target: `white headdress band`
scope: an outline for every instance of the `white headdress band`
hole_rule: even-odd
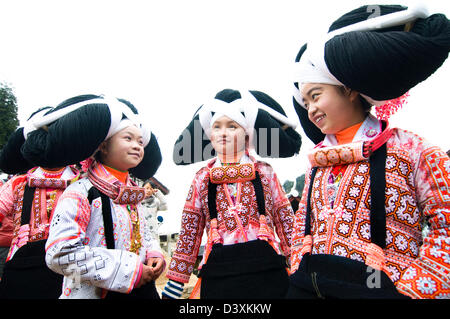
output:
[[[424,4],[414,6],[410,7],[406,10],[380,16],[366,20],[335,30],[307,44],[307,48],[299,61],[295,63],[294,70],[294,82],[299,84],[298,88],[294,87],[294,91],[293,95],[295,99],[300,105],[304,106],[303,99],[300,92],[302,83],[321,83],[335,85],[342,85],[342,83],[335,78],[328,69],[324,57],[324,51],[326,42],[335,36],[348,32],[355,31],[368,31],[391,27],[404,24],[420,18],[425,18],[429,16],[428,11]],[[371,102],[376,105],[385,103],[385,101],[376,101],[362,95]]]
[[[111,123],[106,139],[110,137],[119,131],[126,127],[133,125],[137,127],[141,130],[144,147],[149,143],[151,136],[151,130],[146,126],[143,123],[138,115],[133,113],[129,107],[115,98],[107,97],[97,98],[84,101],[73,104],[55,111],[50,114],[44,115],[45,112],[40,112],[27,122],[24,129],[24,137],[26,138],[28,133],[32,131],[45,126],[74,111],[84,106],[91,104],[107,104],[109,108],[111,116]],[[125,115],[126,119],[121,119]]]
[[[241,98],[228,103],[217,99],[213,99],[203,105],[198,111],[200,123],[207,136],[210,137],[211,126],[218,118],[225,115],[233,120],[243,127],[250,136],[253,132],[255,123],[259,108],[267,112],[277,120],[294,128],[296,127],[297,123],[288,117],[260,102],[247,90],[239,90]],[[213,111],[215,114],[211,115]]]

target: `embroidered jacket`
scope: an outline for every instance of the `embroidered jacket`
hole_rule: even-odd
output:
[[[103,298],[109,290],[128,293],[133,289],[138,279],[141,265],[150,257],[163,257],[158,241],[152,236],[145,222],[140,202],[136,205],[140,226],[141,246],[136,253],[129,251],[132,246],[132,218],[126,204],[120,204],[110,199],[115,249],[107,249],[104,228],[101,198],[94,198],[90,204],[88,198],[88,192],[94,184],[87,178],[83,178],[69,187],[62,195],[58,203],[50,227],[50,231],[46,246],[46,261],[49,268],[56,272],[64,275],[63,290],[60,298]],[[99,177],[114,184],[119,185],[119,181],[99,164],[95,169]],[[128,197],[125,193],[121,191],[121,197]],[[131,183],[128,178],[127,185]]]
[[[12,217],[13,231],[10,249],[6,261],[10,260],[19,248],[28,243],[47,239],[50,221],[55,209],[56,204],[67,185],[78,179],[79,175],[78,171],[71,167],[67,167],[63,170],[56,173],[44,170],[39,167],[35,167],[23,175],[19,175],[12,178],[3,186],[0,196],[0,220]],[[29,187],[36,187],[34,194],[30,220],[26,224],[21,225],[23,201],[25,186],[28,182]]]
[[[382,254],[380,263],[383,269],[393,281],[399,291],[414,298],[450,298],[450,196],[449,192],[450,178],[450,159],[444,152],[413,133],[399,129],[393,129],[391,137],[387,140],[386,179],[386,246]],[[306,176],[305,186],[301,202],[295,216],[291,266],[291,272],[297,270],[304,252],[312,248],[312,254],[333,254],[361,261],[367,264],[372,250],[370,228],[370,193],[369,162],[353,151],[351,145],[335,146],[334,136],[327,136],[323,144],[319,146],[309,155],[311,166],[319,166],[315,177],[311,195],[311,229],[312,239],[304,236],[307,197],[310,181],[309,170]],[[381,131],[379,121],[372,117],[368,117],[355,136],[354,141],[370,139]],[[428,231],[424,231],[423,224],[428,224]]]
[[[174,253],[166,276],[170,279],[184,283],[188,282],[198,255],[204,229],[209,233],[210,227],[210,219],[208,207],[208,182],[211,178],[213,183],[217,183],[217,228],[224,245],[239,243],[257,239],[260,222],[259,215],[257,211],[256,196],[251,180],[254,176],[255,170],[259,172],[263,188],[266,211],[266,219],[269,230],[273,235],[274,227],[280,241],[275,247],[286,256],[290,255],[291,236],[293,221],[293,215],[292,208],[281,187],[277,177],[270,165],[263,162],[257,162],[252,158],[244,156],[239,166],[221,166],[219,159],[212,159],[206,166],[197,172],[188,193],[182,216],[182,224],[176,249]],[[204,263],[205,255],[200,265]]]

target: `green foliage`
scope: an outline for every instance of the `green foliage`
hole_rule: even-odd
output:
[[[18,111],[17,102],[16,98],[11,87],[4,83],[0,83],[0,146],[0,150],[5,145],[9,137],[17,128],[19,126],[19,122],[17,112]]]
[[[292,181],[286,180],[283,184],[283,186],[282,184],[284,190],[286,194],[289,194],[291,190],[294,185],[294,182]]]
[[[282,186],[286,194],[289,194],[294,186],[295,185],[295,191],[296,189],[299,195],[297,196],[301,196],[302,194],[305,182],[305,174],[301,174],[303,175],[297,177],[295,181],[295,184],[294,183],[293,181],[287,180],[284,182]]]
[[[295,187],[299,194],[300,197],[302,193],[304,188],[305,180],[305,174],[302,174],[302,175],[296,178],[296,183]]]

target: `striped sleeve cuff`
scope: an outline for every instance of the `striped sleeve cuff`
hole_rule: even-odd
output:
[[[162,292],[162,295],[168,298],[173,299],[180,299],[183,292],[184,286],[184,284],[171,280],[169,280],[165,286]]]

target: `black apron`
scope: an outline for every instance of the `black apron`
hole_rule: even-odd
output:
[[[290,276],[290,286],[286,298],[291,299],[394,299],[408,299],[410,298],[398,292],[394,284],[384,271],[378,271],[368,266],[362,262],[339,256],[324,254],[314,254],[306,253],[303,257],[298,269],[295,273]],[[386,233],[386,216],[384,204],[385,188],[379,185],[385,185],[385,173],[386,143],[370,156],[371,202],[370,224],[371,230],[371,241],[383,249],[386,245],[385,239]],[[312,169],[307,200],[307,210],[305,224],[305,235],[311,235],[311,192],[317,167]]]
[[[323,254],[304,254],[298,270],[290,276],[290,286],[286,298],[289,299],[409,299],[409,297],[398,292],[394,284],[384,271],[378,271],[368,266],[362,262],[339,256]]]
[[[54,272],[47,267],[45,260],[45,249],[46,239],[34,242],[29,242],[17,250],[12,259],[5,263],[4,273],[1,280],[0,287],[0,299],[56,299],[61,295],[62,289],[63,276]],[[24,192],[23,207],[21,217],[21,225],[29,224],[31,216],[31,207],[33,200],[35,188],[26,185]]]
[[[284,297],[289,286],[289,279],[285,257],[277,254],[273,247],[266,241],[260,239],[231,245],[214,244],[206,262],[202,267],[199,274],[201,281],[200,299],[280,299]],[[258,171],[252,181],[256,194],[259,213],[265,216],[265,204],[263,191]],[[218,185],[209,183],[208,190],[208,203],[210,219],[217,218],[216,197]]]
[[[88,199],[90,204],[94,198],[100,197],[102,202],[102,211],[105,233],[105,237],[106,245],[108,249],[115,249],[115,245],[114,238],[112,217],[110,200],[108,196],[102,193],[95,187],[91,187],[88,193]],[[122,299],[126,300],[141,299],[160,299],[159,295],[156,288],[154,280],[139,288],[134,288],[129,294],[112,291],[107,291],[105,299]]]

